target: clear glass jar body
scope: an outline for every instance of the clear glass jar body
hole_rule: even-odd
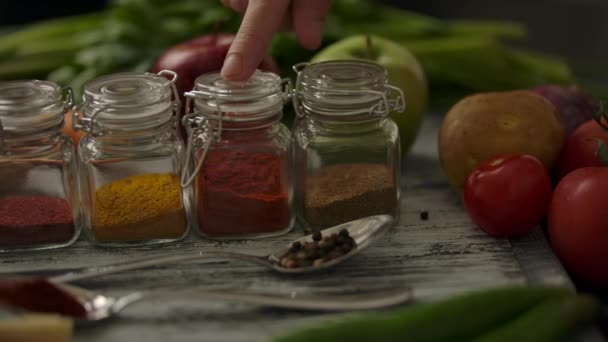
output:
[[[386,72],[379,66],[361,62],[344,62],[337,61],[309,65],[299,73],[294,100],[298,117],[294,125],[296,185],[298,216],[305,230],[316,231],[367,216],[385,214],[398,218],[400,190],[400,138],[397,126],[388,116],[389,111],[403,111],[403,97],[391,101],[390,88],[386,83]]]
[[[77,224],[79,215],[79,205],[77,193],[77,179],[74,147],[70,139],[61,133],[64,114],[71,104],[71,92],[67,93],[54,83],[42,81],[13,81],[0,83],[0,251],[33,250],[63,247],[70,245],[78,238],[79,228]]]
[[[172,83],[160,76],[147,74],[141,75],[131,73],[110,75],[89,82],[85,87],[83,104],[77,112],[74,122],[89,133],[79,142],[78,154],[80,163],[80,194],[83,210],[83,224],[91,241],[95,244],[105,246],[121,246],[144,245],[175,242],[185,237],[189,230],[189,217],[191,213],[190,189],[181,189],[179,178],[184,160],[183,142],[177,133],[176,114],[179,109],[178,101]]]
[[[257,238],[279,235],[287,232],[293,227],[295,216],[293,211],[292,142],[290,131],[280,122],[284,97],[281,91],[281,81],[276,75],[257,71],[247,84],[225,83],[218,78],[218,74],[205,75],[199,78],[195,90],[187,95],[194,98],[194,111],[186,117],[192,122],[198,121],[198,128],[190,130],[191,141],[194,146],[191,179],[195,185],[195,203],[199,234],[205,238],[226,239]]]

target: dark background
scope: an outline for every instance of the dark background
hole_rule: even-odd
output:
[[[0,26],[11,25],[18,25],[37,20],[61,16],[73,15],[95,10],[102,9],[110,1],[102,0],[53,0],[49,1],[39,0],[2,0],[0,3]]]

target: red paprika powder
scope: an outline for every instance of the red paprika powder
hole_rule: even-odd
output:
[[[288,191],[289,192],[286,154],[274,152],[241,151],[228,149],[210,149],[198,178],[198,219],[200,232],[209,236],[250,235],[263,234],[283,231],[289,228],[292,222]]]
[[[75,230],[72,213],[68,201],[62,198],[47,196],[14,196],[10,197],[0,197],[0,247],[22,246],[48,244],[66,243],[73,239]]]

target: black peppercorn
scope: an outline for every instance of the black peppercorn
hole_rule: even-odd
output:
[[[339,235],[336,239],[336,244],[341,245],[347,241],[347,238],[343,237],[345,236]]]
[[[297,261],[297,266],[300,267],[307,267],[312,265],[313,261],[308,259],[301,259]]]
[[[321,267],[324,262],[325,261],[321,258],[317,259],[316,258],[313,262],[313,266],[316,267]]]
[[[308,254],[305,250],[301,250],[303,251],[298,252],[295,257],[297,259],[304,259],[308,258]]]
[[[322,240],[323,237],[321,232],[318,231],[313,234],[312,238],[314,241],[318,241]]]
[[[289,250],[280,261],[280,265],[287,268],[302,267],[310,267],[308,266],[320,267],[323,263],[342,256],[350,252],[356,247],[356,243],[347,230],[343,229],[338,233],[334,233],[330,235],[323,236],[321,232],[314,233],[312,237],[314,241],[307,241],[303,243],[295,242],[290,246]]]
[[[305,242],[303,246],[303,249],[308,250],[316,249],[317,247],[317,243],[315,242]]]
[[[351,251],[352,249],[352,245],[348,244],[344,244],[340,246],[340,250],[345,254]]]
[[[429,214],[427,211],[422,211],[420,214],[420,219],[423,220],[428,220]]]
[[[301,249],[302,245],[298,242],[294,242],[289,249],[290,254],[291,253],[295,253],[299,251]]]
[[[331,259],[335,259],[343,255],[344,253],[341,251],[334,249],[328,255],[329,258]]]

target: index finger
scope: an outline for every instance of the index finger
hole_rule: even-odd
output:
[[[259,65],[265,55],[274,33],[278,31],[289,4],[289,0],[253,0],[250,1],[237,34],[229,50],[221,72],[222,76],[227,79],[234,80],[244,80],[248,79]]]

